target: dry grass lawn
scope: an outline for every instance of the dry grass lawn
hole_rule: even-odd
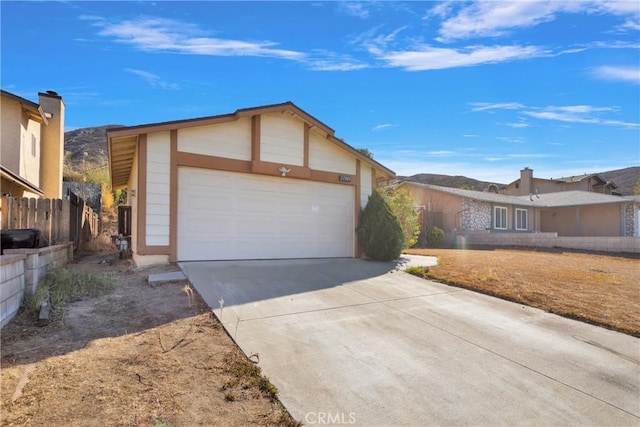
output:
[[[440,264],[430,268],[424,275],[430,279],[466,288],[542,309],[549,312],[599,325],[635,336],[640,337],[640,260],[621,256],[553,251],[539,251],[508,249],[469,250],[455,249],[410,249],[405,252],[411,254],[437,256]]]

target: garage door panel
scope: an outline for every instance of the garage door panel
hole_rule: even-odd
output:
[[[180,167],[178,173],[178,260],[310,258],[317,257],[350,257],[354,255],[354,187],[276,177],[271,177]]]

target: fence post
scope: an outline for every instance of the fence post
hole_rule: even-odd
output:
[[[31,199],[28,199],[28,207],[27,211],[28,213],[26,226],[30,228],[37,228],[35,227],[36,221],[36,211],[37,199],[33,198],[29,198]]]
[[[41,239],[43,240],[42,245],[49,245],[50,239],[50,232],[49,221],[50,199],[41,199],[43,198],[37,200],[36,228],[40,230]]]
[[[67,243],[71,240],[70,235],[70,225],[71,227],[70,218],[70,199],[64,199],[60,202],[62,203],[62,207],[60,227],[60,236],[62,240],[62,243]]]
[[[9,223],[9,217],[10,207],[12,203],[12,198],[9,196],[4,196],[2,197],[1,216],[1,222],[0,229],[6,229],[10,228]]]

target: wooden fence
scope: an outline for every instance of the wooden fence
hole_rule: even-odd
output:
[[[71,193],[69,197],[62,199],[48,199],[20,198],[8,196],[2,196],[0,229],[24,229],[31,228],[40,230],[41,246],[46,246],[73,242],[75,251],[79,248],[80,244],[97,236],[100,227],[99,216],[82,199]]]

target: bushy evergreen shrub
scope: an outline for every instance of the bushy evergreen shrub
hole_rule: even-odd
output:
[[[436,226],[428,228],[426,236],[427,244],[429,246],[435,247],[439,246],[444,242],[445,234],[443,230]]]
[[[359,224],[356,231],[361,250],[371,259],[381,261],[390,261],[399,257],[404,246],[404,232],[398,219],[393,213],[388,205],[380,194],[374,191],[370,197],[366,206],[360,213],[359,218]]]

